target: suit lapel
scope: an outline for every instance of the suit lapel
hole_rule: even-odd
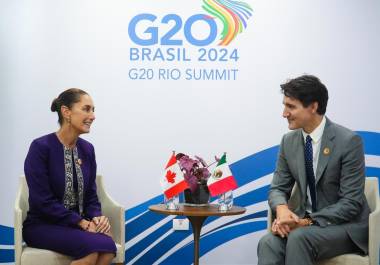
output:
[[[334,140],[335,135],[334,131],[332,127],[332,123],[326,117],[326,123],[324,131],[322,136],[321,143],[321,144],[316,175],[316,185],[322,176],[324,174],[323,173],[326,168],[332,152],[334,147],[334,143],[333,138]]]

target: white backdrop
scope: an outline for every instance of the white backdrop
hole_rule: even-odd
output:
[[[0,181],[0,225],[13,227],[13,205],[19,176],[23,173],[23,162],[30,143],[35,138],[58,129],[56,114],[49,111],[51,101],[65,88],[78,87],[87,91],[93,97],[96,107],[96,120],[89,135],[82,136],[95,144],[99,172],[105,176],[107,189],[115,199],[130,209],[160,194],[159,178],[172,150],[201,156],[208,161],[226,150],[230,164],[278,144],[282,135],[287,131],[287,123],[282,118],[282,98],[279,85],[289,78],[305,73],[317,75],[328,88],[330,96],[327,115],[330,119],[354,130],[380,132],[378,103],[380,94],[378,87],[380,48],[380,2],[375,0],[358,1],[337,0],[305,1],[301,0],[265,1],[244,0],[252,9],[252,15],[247,22],[247,27],[226,47],[218,46],[218,39],[204,47],[207,50],[225,48],[230,52],[237,48],[239,59],[225,62],[199,62],[196,56],[197,47],[187,42],[181,30],[173,37],[184,41],[180,47],[187,51],[193,61],[130,61],[130,47],[143,48],[133,42],[128,33],[128,26],[132,18],[141,13],[151,13],[158,17],[154,23],[139,23],[138,35],[142,37],[147,26],[157,26],[161,37],[171,26],[159,22],[167,14],[177,14],[184,22],[193,14],[208,14],[202,8],[202,1],[144,0],[136,1],[128,0],[100,1],[0,0],[0,116],[1,120],[0,141],[0,166],[2,174]],[[202,256],[203,264],[251,264],[256,262],[256,243],[262,231],[250,233],[220,245]],[[236,80],[160,80],[156,77],[151,80],[132,80],[129,76],[130,68],[160,69],[238,69]],[[196,22],[191,33],[199,39],[207,37],[207,25]],[[251,184],[250,189],[269,183],[270,175],[260,182]],[[145,48],[166,50],[169,46],[157,44]],[[215,18],[219,35],[223,25]],[[140,235],[130,242],[130,247],[144,236]],[[0,245],[4,250],[13,248],[0,241]],[[233,248],[236,255],[230,256],[226,250]],[[265,203],[251,207],[266,208]],[[161,262],[152,258],[152,262]]]

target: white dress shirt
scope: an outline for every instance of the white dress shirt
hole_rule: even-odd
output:
[[[319,157],[321,146],[321,141],[326,122],[326,119],[324,115],[321,122],[310,134],[309,134],[302,130],[303,137],[304,139],[304,143],[306,143],[306,139],[307,135],[311,135],[310,136],[312,140],[313,158],[313,165],[314,177],[316,177],[316,173]],[[312,211],[310,195],[310,191],[308,187],[307,192],[307,204],[306,209],[310,214]]]

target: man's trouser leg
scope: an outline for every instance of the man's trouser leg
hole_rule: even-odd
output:
[[[352,241],[345,230],[340,226],[332,226],[323,228],[316,226],[309,226],[296,229],[289,234],[288,238],[283,239],[272,234],[265,235],[260,241],[258,245],[258,265],[280,265],[284,264],[289,265],[296,265],[300,264],[307,265],[311,265],[315,263],[315,261],[324,259],[347,253],[360,252],[358,248]]]
[[[286,245],[285,264],[290,265],[303,264],[308,265],[312,265],[318,260],[329,258],[342,254],[356,252],[360,251],[350,238],[346,231],[340,225],[336,225],[323,228],[316,226],[301,227],[290,232]]]
[[[284,239],[278,236],[273,235],[272,233],[268,233],[260,239],[257,250],[258,260],[258,265],[284,265],[285,259],[286,243],[287,239],[285,237]]]

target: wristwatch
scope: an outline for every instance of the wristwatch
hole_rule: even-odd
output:
[[[319,226],[319,225],[318,221],[314,220],[310,217],[309,213],[306,213],[305,217],[303,218],[306,219],[308,227],[309,226],[314,225]]]
[[[314,224],[313,220],[309,217],[307,217],[305,218],[307,226],[310,226]]]

